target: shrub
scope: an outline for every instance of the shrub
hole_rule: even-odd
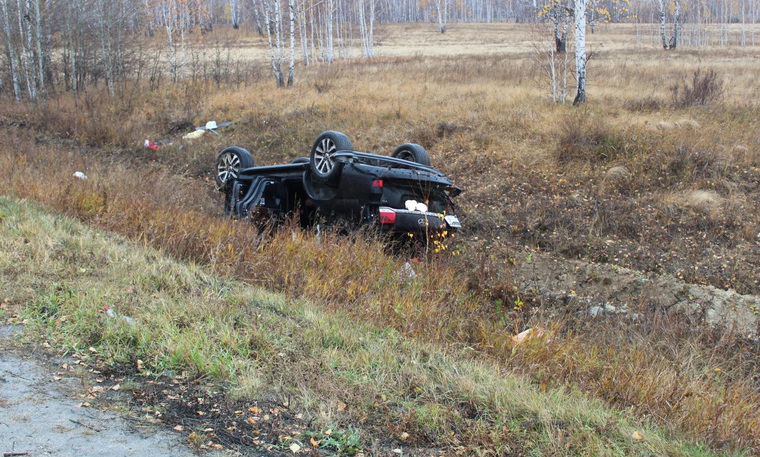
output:
[[[703,74],[699,68],[693,74],[691,87],[685,80],[682,84],[677,84],[671,87],[673,106],[680,108],[691,106],[703,106],[711,104],[721,99],[723,92],[723,86],[722,81],[714,70],[710,70]]]

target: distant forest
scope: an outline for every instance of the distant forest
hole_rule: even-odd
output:
[[[293,63],[329,62],[350,56],[346,49],[361,48],[363,57],[374,58],[374,25],[381,23],[430,22],[443,34],[451,24],[467,22],[508,22],[553,24],[558,42],[558,52],[563,52],[568,25],[573,23],[574,2],[582,1],[588,4],[584,14],[593,34],[595,25],[604,22],[658,25],[664,49],[672,49],[681,44],[689,46],[714,45],[755,45],[759,0],[656,0],[652,1],[622,0],[507,0],[0,0],[0,47],[0,93],[17,101],[42,99],[52,91],[78,91],[93,83],[104,85],[112,95],[119,91],[119,84],[124,80],[145,77],[150,70],[147,61],[162,62],[161,72],[173,80],[185,79],[190,58],[186,47],[195,36],[212,33],[220,25],[265,36],[269,40],[276,79],[283,86],[285,75],[277,72],[282,60],[290,60],[288,83],[292,82]],[[163,52],[160,59],[154,59],[157,51]]]

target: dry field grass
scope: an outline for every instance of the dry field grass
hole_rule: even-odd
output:
[[[368,62],[359,59],[298,68],[294,88],[276,91],[265,61],[246,74],[231,73],[218,83],[199,81],[149,89],[129,86],[118,100],[92,91],[77,101],[62,95],[45,106],[2,106],[2,192],[41,201],[97,225],[161,247],[176,256],[210,264],[218,270],[296,297],[305,297],[338,312],[444,345],[472,347],[498,361],[502,370],[527,375],[535,384],[575,388],[717,450],[759,450],[758,332],[741,333],[707,327],[700,317],[662,312],[687,293],[690,284],[709,285],[755,295],[760,294],[760,133],[755,95],[760,63],[758,48],[710,47],[663,52],[650,32],[637,37],[635,26],[603,25],[592,36],[588,104],[579,108],[551,103],[545,56],[535,37],[542,35],[526,25],[453,25],[444,36],[428,25],[396,25],[379,27],[378,59]],[[459,255],[434,256],[422,266],[423,278],[407,296],[389,285],[404,260],[386,256],[374,241],[329,239],[330,252],[307,234],[295,241],[287,230],[268,241],[242,225],[225,223],[210,180],[213,158],[222,147],[234,144],[248,148],[262,166],[305,155],[319,132],[330,129],[346,132],[358,149],[381,153],[410,140],[428,148],[434,165],[451,175],[465,191],[457,200],[466,229],[450,245]],[[589,320],[582,309],[558,306],[534,290],[516,289],[515,264],[529,263],[532,253],[552,256],[556,264],[574,260],[678,278],[680,287],[668,301],[643,292],[615,298],[613,304],[639,311],[640,320]],[[701,77],[715,71],[714,99],[696,106],[673,98],[674,85],[681,94],[693,89],[697,69]],[[189,144],[178,139],[180,130],[212,119],[235,122],[232,127]],[[516,330],[538,325],[551,329],[550,337],[525,347],[512,346],[510,337]],[[155,152],[141,149],[142,139],[172,136],[176,144]],[[91,177],[82,189],[69,178],[76,169]],[[249,35],[252,49],[238,50],[254,56],[263,42]],[[598,277],[578,282],[577,293]]]

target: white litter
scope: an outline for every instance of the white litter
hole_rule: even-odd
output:
[[[117,314],[112,308],[108,306],[104,306],[104,310],[108,316],[113,317],[118,317],[125,321],[126,322],[131,324],[135,322],[134,321],[131,317],[123,315]]]
[[[205,130],[198,130],[191,132],[183,136],[183,139],[188,140],[193,140],[197,139],[201,137],[205,134]]]
[[[82,172],[78,171],[73,174],[73,176],[76,178],[82,180],[86,180],[88,179],[86,175]]]
[[[406,262],[403,267],[402,270],[402,275],[403,279],[409,280],[413,280],[417,278],[417,275],[412,266],[409,262]]]

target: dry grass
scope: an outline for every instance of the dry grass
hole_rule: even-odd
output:
[[[530,318],[535,303],[515,311],[516,296],[510,277],[510,260],[526,246],[566,256],[679,275],[686,280],[757,294],[759,212],[756,185],[760,172],[757,108],[749,101],[758,63],[748,57],[752,50],[711,48],[664,53],[655,46],[624,46],[631,36],[612,28],[594,38],[611,42],[592,58],[589,85],[590,103],[580,110],[549,104],[534,54],[513,43],[494,42],[502,36],[496,25],[486,34],[472,36],[509,49],[504,54],[446,58],[422,54],[299,69],[296,88],[277,92],[266,78],[216,90],[200,83],[145,93],[113,105],[105,98],[75,104],[64,96],[50,104],[51,109],[4,106],[0,118],[5,125],[22,121],[31,129],[4,129],[0,171],[2,192],[38,200],[98,226],[159,246],[177,257],[194,260],[295,297],[304,297],[357,318],[446,345],[473,347],[497,359],[504,370],[526,373],[538,383],[574,386],[714,447],[758,451],[757,339],[712,331],[686,316],[661,317],[658,304],[641,299],[641,322],[577,324],[574,315]],[[270,164],[305,155],[318,132],[329,129],[345,131],[359,150],[386,151],[407,140],[425,145],[435,165],[452,175],[465,192],[458,200],[467,232],[456,243],[463,255],[423,264],[419,280],[399,287],[400,260],[385,255],[382,246],[370,237],[341,238],[330,235],[318,242],[309,234],[284,230],[265,238],[245,224],[223,221],[207,180],[216,151],[233,143],[249,148],[259,164]],[[715,68],[727,84],[723,100],[701,108],[673,108],[669,90],[674,82],[690,78],[698,68]],[[210,119],[235,121],[234,127],[191,144],[150,152],[140,149],[142,138],[162,138],[184,123],[201,124]],[[553,329],[545,339],[514,349],[509,338],[515,329],[540,323]],[[440,46],[423,26],[408,32]],[[79,168],[92,178],[85,183],[70,179]],[[623,178],[610,179],[610,168],[625,167]]]

